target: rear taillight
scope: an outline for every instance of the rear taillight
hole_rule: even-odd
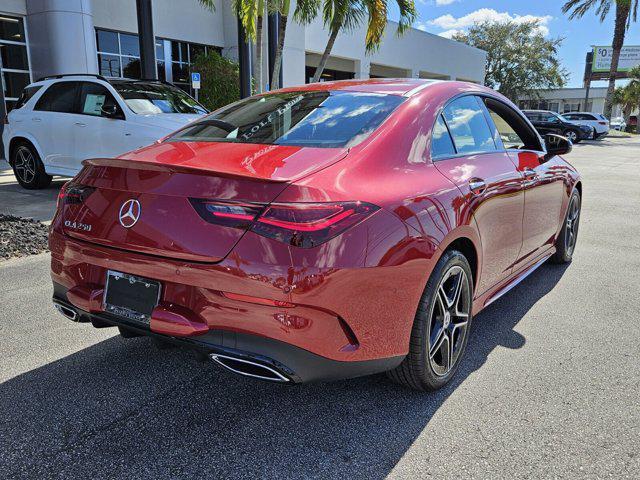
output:
[[[286,204],[271,204],[260,216],[252,226],[252,231],[261,235],[281,241],[297,247],[310,248],[325,242],[342,233],[347,229],[363,220],[377,210],[376,206],[360,202],[342,202],[338,203],[320,203],[308,204],[304,203]]]
[[[85,202],[88,197],[95,191],[96,188],[70,182],[66,182],[62,187],[57,198],[57,206],[59,209],[61,205],[81,204]]]
[[[310,248],[328,241],[361,221],[379,209],[376,205],[361,202],[307,203],[251,204],[195,199],[191,199],[192,204],[201,217],[207,222],[252,231],[260,235],[302,248]]]
[[[607,125],[607,123],[608,122],[602,121],[597,122],[601,125]]]

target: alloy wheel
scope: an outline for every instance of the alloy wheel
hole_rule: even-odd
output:
[[[572,254],[576,244],[577,238],[580,214],[580,210],[579,197],[573,196],[570,203],[567,215],[565,239],[565,250],[570,255]]]
[[[430,319],[428,350],[430,364],[434,373],[440,377],[445,376],[451,371],[458,361],[466,339],[471,309],[471,292],[466,273],[460,266],[452,266],[444,275],[437,289],[436,300],[432,307]]]
[[[577,133],[574,131],[568,131],[566,135],[569,140],[574,144],[577,139]]]
[[[36,175],[36,159],[30,149],[24,146],[20,146],[16,152],[16,157],[14,161],[14,167],[16,174],[22,182],[28,184],[32,182]]]

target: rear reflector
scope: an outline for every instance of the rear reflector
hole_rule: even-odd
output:
[[[376,205],[361,202],[309,203],[251,204],[195,199],[189,199],[200,216],[207,222],[245,230],[250,230],[260,235],[302,248],[310,248],[328,241],[361,221],[379,209]]]

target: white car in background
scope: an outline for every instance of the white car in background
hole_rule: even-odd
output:
[[[626,129],[626,125],[627,125],[623,117],[615,117],[611,120],[610,125],[611,129],[621,131],[625,131]]]
[[[89,158],[111,158],[150,144],[209,112],[194,99],[173,85],[158,81],[111,79],[96,75],[60,75],[35,82],[26,87],[13,110],[7,115],[2,136],[5,157],[9,162],[20,185],[30,190],[47,187],[53,175],[72,177],[80,171],[82,161]]]
[[[569,112],[562,115],[568,120],[575,124],[591,126],[594,130],[594,139],[601,138],[609,133],[610,126],[610,122],[604,115],[590,112]]]

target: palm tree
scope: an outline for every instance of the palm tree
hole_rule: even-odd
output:
[[[640,133],[640,66],[636,66],[629,71],[629,77],[631,80],[629,84],[625,87],[629,90],[628,96],[630,96],[632,100],[636,100],[635,101],[633,106],[638,108],[638,113],[636,116],[636,133]],[[629,116],[633,108],[629,110]]]
[[[256,58],[254,76],[254,82],[258,92],[261,92],[263,87],[262,60],[263,47],[262,43],[263,35],[263,18],[266,6],[265,0],[233,0],[232,5],[232,9],[239,18],[247,39],[256,42]],[[214,12],[216,0],[199,0],[202,5]]]
[[[280,73],[282,62],[282,57],[285,40],[286,31],[290,8],[290,0],[269,0],[269,9],[270,13],[275,13],[279,14],[277,45],[274,60],[274,66],[271,79],[270,80],[270,89],[276,89],[280,88]],[[299,0],[297,4],[297,10],[299,9],[306,8],[307,2],[304,0]]]
[[[368,24],[366,36],[366,52],[369,53],[379,48],[387,23],[387,0],[317,0],[310,3],[310,7],[315,8],[315,11],[303,10],[296,12],[296,19],[301,23],[309,23],[316,15],[321,2],[323,9],[323,20],[330,33],[325,49],[313,77],[312,82],[318,82],[325,67],[337,37],[340,31],[351,31],[360,25],[367,16]],[[415,4],[413,0],[396,0],[400,13],[399,22],[397,33],[402,35],[416,18]]]
[[[624,43],[625,34],[629,27],[631,22],[637,20],[638,0],[567,0],[564,4],[562,9],[564,13],[571,12],[569,18],[571,19],[583,17],[588,11],[594,8],[602,23],[615,3],[615,22],[612,46],[613,51],[612,55],[608,89],[605,102],[604,115],[610,119],[611,116],[616,76],[619,61],[620,53]]]
[[[262,71],[263,65],[262,57],[263,51],[263,26],[266,4],[266,0],[235,0],[237,4],[236,12],[245,30],[245,33],[248,39],[256,42],[256,58],[254,75],[255,77],[254,82],[257,93],[262,93],[264,84]]]
[[[619,105],[622,110],[622,116],[627,126],[629,122],[630,115],[633,109],[637,104],[637,99],[634,95],[635,92],[628,86],[620,87],[616,88],[614,92],[613,103],[615,105]]]

